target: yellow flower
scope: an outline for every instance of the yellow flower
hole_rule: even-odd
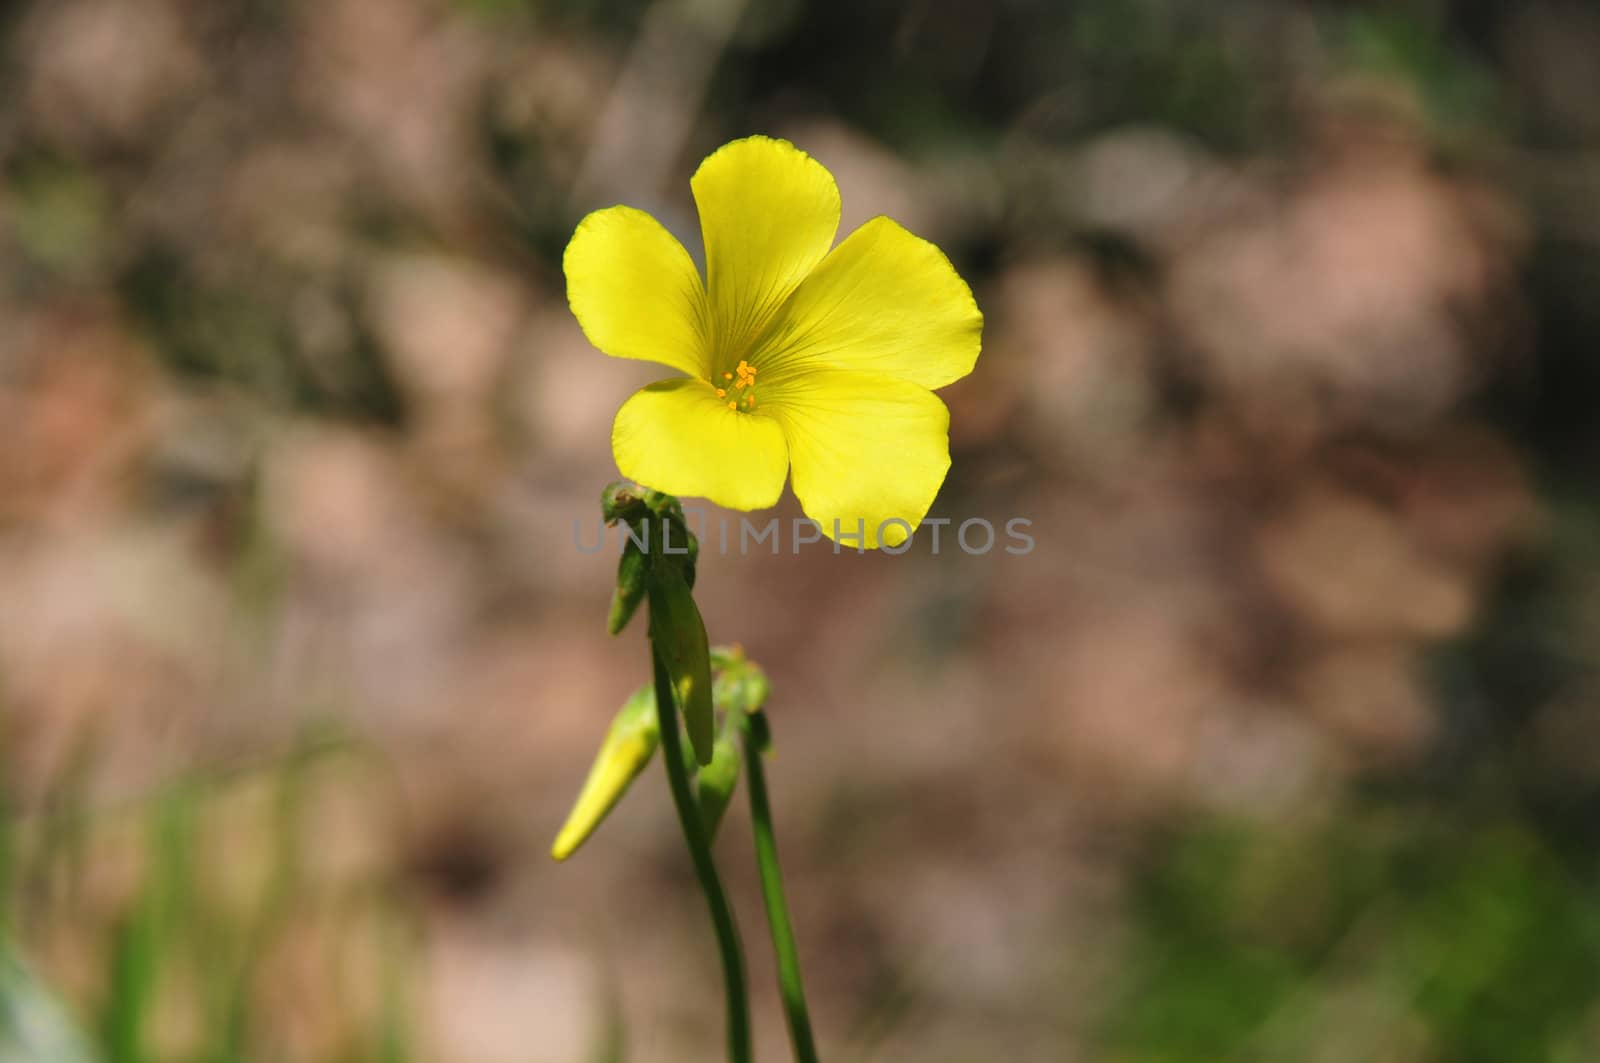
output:
[[[841,213],[835,180],[822,165],[786,141],[757,136],[731,142],[705,159],[691,180],[706,248],[705,282],[683,246],[647,213],[621,205],[597,211],[581,221],[563,257],[570,306],[591,343],[609,356],[660,362],[686,375],[648,385],[627,400],[616,415],[611,443],[621,473],[663,493],[701,497],[739,511],[775,505],[791,469],[794,491],[806,513],[831,538],[870,547],[900,545],[925,516],[949,469],[948,410],[933,391],[970,373],[980,351],[982,318],[969,289],[940,250],[884,216],[868,221],[830,251]]]

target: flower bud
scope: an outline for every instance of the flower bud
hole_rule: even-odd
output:
[[[612,635],[620,633],[631,619],[643,599],[647,589],[648,557],[640,551],[633,539],[628,539],[619,560],[616,583],[610,606],[607,623],[608,632]]]
[[[615,716],[577,798],[551,849],[552,858],[564,861],[590,836],[625,793],[633,780],[648,764],[659,742],[659,727],[653,687],[647,686],[635,692]]]
[[[710,647],[709,656],[714,667],[720,670],[728,670],[740,667],[746,659],[742,644],[736,644]]]
[[[609,525],[620,519],[635,519],[647,512],[639,489],[624,479],[609,483],[602,493],[601,506],[603,520]]]
[[[727,711],[749,714],[759,712],[764,706],[770,692],[770,683],[759,665],[745,657],[741,646],[713,648],[711,652],[712,663],[717,670],[714,686],[714,700],[717,707]]]
[[[746,713],[752,715],[759,714],[763,709],[770,694],[770,683],[763,669],[753,662],[749,662],[744,670],[742,704]]]
[[[708,841],[714,839],[724,813],[730,803],[739,779],[741,760],[737,738],[738,730],[737,717],[729,713],[714,744],[710,762],[700,767],[696,774],[696,794],[702,822]]]

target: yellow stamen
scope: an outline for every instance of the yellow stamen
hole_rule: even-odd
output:
[[[724,381],[732,381],[732,391],[743,392],[754,387],[757,368],[742,358],[732,372],[725,372],[721,374]],[[728,388],[718,387],[714,389],[719,400],[728,398]],[[745,396],[745,405],[752,410],[755,405],[753,390]],[[736,395],[733,400],[728,402],[729,409],[735,410],[739,408]]]

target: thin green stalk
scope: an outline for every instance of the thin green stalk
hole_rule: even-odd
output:
[[[789,1034],[797,1063],[817,1063],[818,1058],[811,1029],[794,934],[785,896],[760,750],[747,727],[743,744],[756,855]]]
[[[752,1053],[749,1009],[743,958],[736,923],[715,868],[696,802],[691,791],[680,738],[673,689],[668,673],[652,643],[652,659],[662,754],[675,807],[696,874],[705,896],[716,933],[723,968],[726,997],[728,1057],[731,1063],[752,1063]]]

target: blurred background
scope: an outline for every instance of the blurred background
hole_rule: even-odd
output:
[[[613,710],[647,677],[642,628],[604,635],[612,558],[574,549],[574,522],[592,535],[617,405],[660,370],[596,354],[566,311],[559,256],[578,218],[617,201],[648,209],[698,249],[687,176],[710,149],[753,131],[791,138],[837,175],[848,229],[883,212],[949,251],[986,312],[985,352],[973,376],[949,388],[954,465],[934,515],[1033,520],[1033,553],[717,557],[702,565],[700,596],[713,641],[741,641],[773,678],[771,782],[815,1023],[830,1061],[1575,1063],[1600,1058],[1600,436],[1600,10],[1588,3],[938,0],[809,5],[799,0],[33,0],[0,12],[0,190],[0,1059],[62,1061],[703,1061],[720,1057],[717,960],[658,768],[567,865],[546,852]],[[736,803],[717,845],[750,952],[762,1058],[787,1058],[743,809]]]

